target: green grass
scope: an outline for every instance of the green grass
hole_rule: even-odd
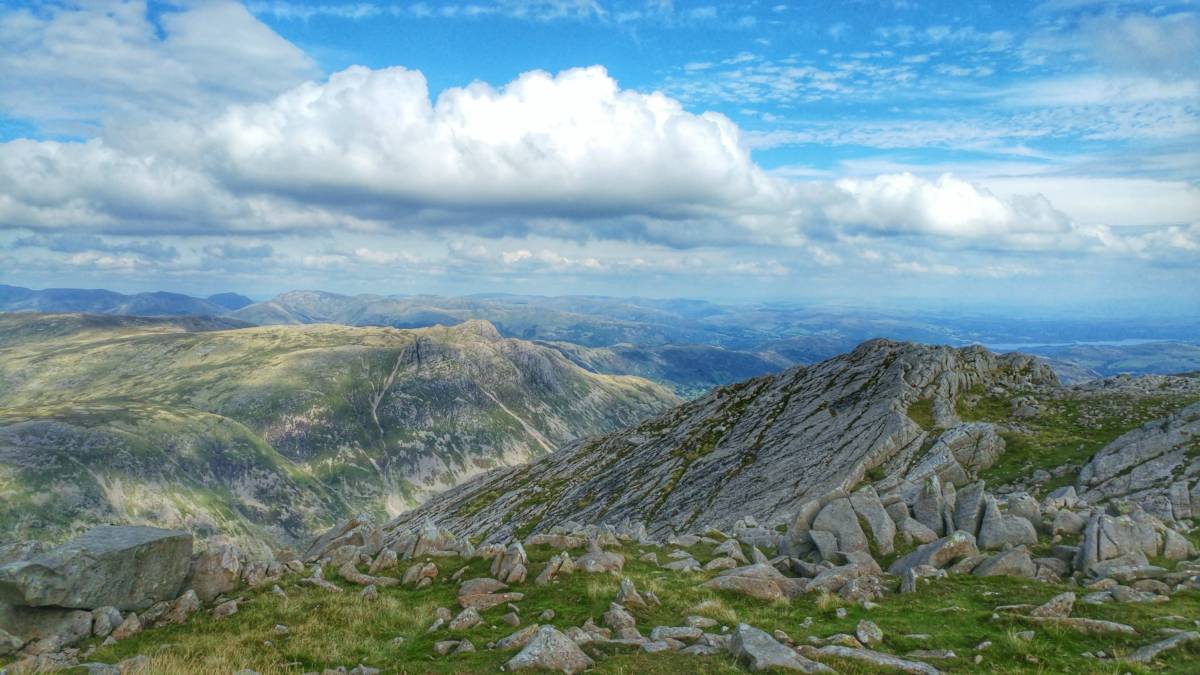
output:
[[[928,432],[934,431],[935,427],[933,413],[934,400],[930,398],[919,400],[911,404],[907,411],[907,416]]]
[[[1119,621],[1136,627],[1139,637],[1088,636],[1065,630],[1030,626],[1010,615],[991,618],[996,605],[1042,602],[1067,588],[1019,579],[959,577],[934,582],[917,594],[891,595],[870,611],[829,596],[806,595],[787,603],[766,603],[698,587],[711,573],[686,574],[667,572],[637,561],[638,547],[626,546],[626,572],[641,590],[654,590],[663,606],[635,612],[642,633],[657,625],[681,625],[688,614],[707,615],[730,627],[743,621],[768,631],[783,630],[799,643],[837,633],[852,633],[860,618],[876,622],[884,631],[883,651],[902,655],[914,649],[953,649],[959,658],[936,665],[945,672],[1056,673],[1188,672],[1200,656],[1197,644],[1165,655],[1160,669],[1083,658],[1083,651],[1122,655],[1161,637],[1155,632],[1164,627],[1188,628],[1191,623],[1158,620],[1169,615],[1200,616],[1200,592],[1185,592],[1160,605],[1076,605],[1075,616]],[[438,581],[428,589],[383,588],[377,603],[364,603],[353,585],[340,594],[298,585],[294,576],[281,583],[290,596],[285,601],[264,589],[249,590],[238,614],[221,621],[201,613],[185,626],[149,630],[112,647],[101,647],[89,658],[111,663],[140,653],[152,658],[153,673],[228,673],[247,667],[267,675],[367,664],[389,673],[440,673],[495,672],[514,652],[489,651],[485,645],[515,631],[498,619],[509,610],[503,605],[483,612],[486,624],[462,633],[424,633],[439,605],[457,611],[456,585],[447,578],[464,563],[457,559],[436,559],[441,571]],[[619,587],[619,577],[577,573],[547,587],[528,583],[516,588],[528,596],[518,604],[526,626],[545,608],[557,613],[550,623],[562,629],[600,618]],[[723,673],[746,672],[725,655],[695,659],[675,654],[649,655],[585,646],[597,662],[597,673]],[[431,651],[435,640],[470,638],[479,652],[438,657]],[[530,546],[531,579],[555,550]],[[465,578],[488,576],[488,561],[472,560]],[[834,665],[842,673],[880,673],[852,662]],[[710,559],[712,547],[702,544],[689,549],[701,562]],[[982,665],[973,664],[976,645],[990,639]],[[1038,634],[1030,643],[1012,637],[1015,632],[1030,629]],[[275,624],[288,625],[289,635],[274,635]],[[837,607],[846,607],[846,618],[837,618]],[[800,627],[807,616],[814,620],[808,629]],[[906,636],[929,633],[929,641]],[[407,638],[401,645],[391,643],[398,635]]]

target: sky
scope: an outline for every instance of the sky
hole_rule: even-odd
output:
[[[296,287],[352,293],[576,293],[704,298],[722,301],[805,300],[876,304],[1161,314],[1200,311],[1200,20],[1196,2],[1056,0],[963,3],[916,0],[689,3],[666,0],[476,0],[468,2],[142,2],[0,2],[0,282],[33,287],[103,287],[121,291],[168,290],[203,295],[232,289],[259,300]]]

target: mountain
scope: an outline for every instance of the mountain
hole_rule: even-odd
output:
[[[667,345],[644,347],[624,343],[602,348],[590,348],[563,342],[538,342],[558,350],[573,362],[591,371],[609,374],[634,375],[670,386],[676,394],[685,397],[693,397],[703,394],[714,387],[776,372],[795,363],[772,352],[756,353],[726,349],[708,345]]]
[[[253,304],[253,300],[245,296],[235,293],[227,292],[212,295],[207,298],[207,301],[231,311],[237,310]]]
[[[1040,355],[1050,359],[1053,364],[1063,364],[1065,370],[1069,368],[1079,369],[1081,380],[1084,374],[1091,374],[1091,378],[1111,376],[1121,374],[1165,374],[1180,373],[1200,369],[1200,343],[1175,341],[1153,341],[1134,344],[1087,344],[1049,345],[1022,347],[1025,352]]]
[[[86,524],[111,520],[187,527],[205,535],[223,533],[277,543],[297,542],[339,517],[359,511],[392,516],[429,494],[497,466],[520,464],[579,438],[627,426],[679,402],[670,392],[643,379],[589,373],[550,348],[500,336],[491,324],[475,320],[455,326],[410,330],[322,325],[241,327],[233,319],[159,319],[66,315],[0,314],[0,482],[7,497],[0,509],[0,537],[70,531]]]
[[[969,390],[1058,384],[1051,370],[1032,357],[1016,354],[997,356],[978,347],[958,349],[874,340],[833,359],[724,387],[640,424],[603,437],[580,440],[530,465],[496,471],[436,496],[419,509],[401,516],[394,524],[397,528],[427,516],[456,532],[502,540],[515,532],[540,531],[563,522],[644,522],[652,533],[699,530],[707,526],[727,527],[746,514],[768,522],[779,519],[808,498],[859,483],[867,474],[902,475],[927,451],[936,427],[952,425],[956,399]]]
[[[35,290],[14,286],[0,285],[0,312],[78,312],[106,314],[152,316],[216,315],[226,314],[229,308],[215,302],[176,293],[162,292],[140,293],[129,295],[101,289],[53,289]]]

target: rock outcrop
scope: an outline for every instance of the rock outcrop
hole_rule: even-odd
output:
[[[1146,511],[1165,519],[1182,520],[1200,516],[1200,402],[1162,419],[1151,422],[1124,434],[1098,452],[1081,470],[1076,488],[1081,498],[1093,503],[1117,499],[1137,502]]]
[[[610,523],[628,518],[646,523],[650,534],[728,526],[744,514],[768,523],[784,520],[812,498],[855,487],[870,470],[902,477],[890,488],[910,492],[917,486],[903,478],[945,475],[950,482],[965,480],[992,461],[1002,445],[989,425],[957,425],[949,411],[958,395],[974,386],[1034,386],[1058,383],[1050,369],[1036,359],[1018,354],[999,356],[977,347],[958,349],[873,340],[848,353],[821,363],[729,386],[622,432],[575,443],[525,467],[498,470],[433,498],[417,511],[401,515],[385,529],[410,532],[427,516],[461,535],[484,535],[488,541],[505,541],[517,528],[530,527],[536,533],[563,521],[593,522],[602,514]],[[916,409],[942,410],[934,418],[953,427],[940,435]],[[857,536],[842,516],[835,520],[846,523],[837,546],[858,546]],[[847,513],[840,502],[834,509]]]

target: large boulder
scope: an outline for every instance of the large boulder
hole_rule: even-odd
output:
[[[871,486],[866,486],[852,493],[849,499],[854,511],[862,521],[866,523],[878,552],[883,555],[888,555],[894,552],[894,541],[896,533],[895,523],[888,514],[875,490]]]
[[[844,553],[869,552],[869,543],[865,534],[859,523],[858,517],[849,498],[840,498],[832,501],[823,508],[812,523],[812,530],[832,533],[836,537],[837,545],[837,551]]]
[[[122,610],[146,608],[155,603],[175,598],[189,572],[192,549],[192,535],[186,532],[134,526],[101,526],[91,530],[73,540],[33,558],[0,566],[0,602],[36,607],[51,606],[88,610],[111,605]]]
[[[888,570],[892,575],[901,576],[908,570],[921,565],[926,565],[935,569],[940,569],[961,558],[975,555],[979,553],[974,536],[964,531],[959,530],[950,535],[919,547],[914,551],[892,563]]]
[[[806,586],[803,580],[786,577],[770,564],[754,564],[726,571],[703,584],[704,587],[731,591],[761,600],[768,601],[786,600],[797,596],[805,590]]]
[[[1036,568],[1027,550],[1021,546],[994,555],[975,567],[971,574],[978,576],[1010,576],[1032,578],[1036,572]]]
[[[519,653],[506,663],[505,670],[512,671],[531,669],[562,672],[569,675],[580,672],[594,666],[594,661],[581,650],[576,643],[552,626],[541,626]]]
[[[1037,533],[1032,523],[1021,516],[1002,514],[994,497],[987,495],[979,529],[977,543],[980,549],[989,550],[1021,545],[1035,545],[1037,541]]]
[[[1090,519],[1084,529],[1083,537],[1074,562],[1077,570],[1087,572],[1099,563],[1133,554],[1149,557],[1158,557],[1162,552],[1162,524],[1144,513],[1138,518],[1128,515],[1118,516],[1096,513]]]

